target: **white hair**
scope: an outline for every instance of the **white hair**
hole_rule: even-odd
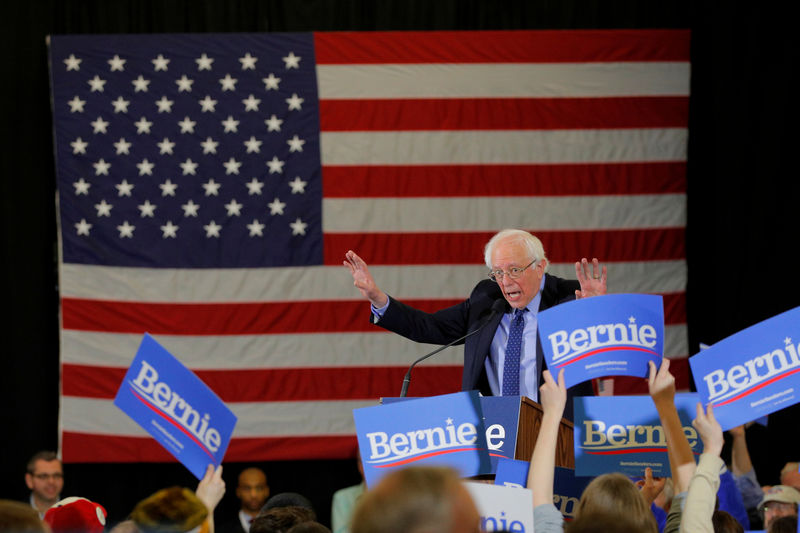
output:
[[[509,240],[513,242],[518,242],[525,246],[530,259],[535,262],[544,260],[544,267],[546,272],[549,266],[549,262],[546,257],[542,243],[537,237],[526,231],[517,229],[504,229],[493,236],[487,243],[484,250],[484,258],[486,266],[491,270],[492,268],[492,256],[494,248],[498,242]]]

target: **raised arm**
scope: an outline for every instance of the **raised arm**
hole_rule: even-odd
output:
[[[528,478],[528,487],[532,492],[534,507],[544,504],[553,503],[553,495],[555,456],[557,444],[558,432],[565,406],[567,394],[564,382],[564,369],[559,372],[557,383],[552,377],[548,369],[543,371],[544,382],[540,387],[540,392],[539,396],[543,410],[543,416],[531,460]]]
[[[657,372],[654,362],[649,362],[650,371],[648,381],[649,392],[658,412],[666,440],[668,455],[676,494],[686,491],[695,468],[694,456],[685,434],[674,402],[675,392],[675,378],[669,371],[670,359],[664,358],[660,367]]]
[[[712,516],[715,509],[717,491],[720,484],[720,474],[724,467],[724,463],[721,459],[720,455],[724,442],[722,430],[715,418],[711,404],[707,406],[707,411],[703,411],[702,405],[698,402],[696,419],[691,424],[697,429],[703,443],[704,450],[690,483],[680,527],[680,532],[703,533],[713,533],[714,529],[712,521]]]
[[[580,284],[581,289],[575,291],[576,300],[593,296],[605,295],[607,292],[607,269],[605,265],[601,267],[597,258],[593,258],[590,264],[585,257],[579,262],[575,263],[576,276]]]
[[[205,504],[208,509],[208,524],[209,526],[208,533],[214,533],[214,510],[224,495],[225,491],[225,483],[222,477],[222,464],[215,468],[212,464],[209,464],[203,478],[201,479],[195,492],[198,498]]]
[[[349,270],[353,278],[353,284],[365,298],[369,300],[374,307],[380,308],[386,305],[388,301],[388,297],[376,284],[370,272],[366,263],[354,251],[350,250],[345,255],[346,260],[342,262]]]

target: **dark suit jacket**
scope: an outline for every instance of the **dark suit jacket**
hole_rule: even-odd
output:
[[[386,329],[418,342],[445,345],[465,335],[481,324],[489,314],[495,301],[505,299],[497,283],[487,279],[479,282],[465,301],[457,305],[430,314],[413,308],[390,297],[390,304],[377,324]],[[478,390],[486,396],[492,395],[486,375],[485,364],[493,337],[502,318],[502,314],[496,314],[480,332],[467,338],[465,342],[462,390]],[[576,280],[567,280],[546,274],[539,311],[544,310],[569,300],[574,300],[574,294],[580,287]],[[587,381],[569,389],[565,417],[572,420],[572,397],[577,396],[593,395],[591,383]],[[538,383],[543,383],[542,372],[546,368],[540,339],[537,333],[537,366],[539,370]]]

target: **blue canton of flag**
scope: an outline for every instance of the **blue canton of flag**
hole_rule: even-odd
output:
[[[319,114],[312,34],[253,35],[163,36],[54,36],[51,41],[57,169],[64,262],[115,266],[199,268],[311,265],[322,263],[321,175],[319,141]]]

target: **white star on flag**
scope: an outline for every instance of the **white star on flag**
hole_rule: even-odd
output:
[[[165,196],[170,196],[175,197],[175,192],[178,186],[177,184],[172,183],[170,179],[168,179],[159,185],[162,191],[162,196],[167,197]]]
[[[134,86],[135,92],[147,92],[149,84],[150,84],[150,80],[145,79],[141,74],[135,79],[131,81]]]
[[[110,217],[111,209],[113,208],[113,204],[107,203],[105,199],[102,199],[100,203],[94,205],[97,211],[97,216],[100,217],[107,216],[105,217]]]
[[[76,94],[72,100],[68,101],[70,108],[71,113],[79,112],[83,112],[86,101],[80,99]]]
[[[293,69],[291,68],[299,69],[299,64],[301,57],[295,55],[291,50],[288,55],[282,58],[285,63],[285,68],[288,69]]]
[[[273,201],[268,204],[269,209],[271,215],[284,215],[284,208],[286,207],[286,203],[280,201],[276,196]]]
[[[159,152],[161,155],[168,154],[173,154],[173,149],[176,143],[171,141],[166,137],[156,145],[159,147]]]
[[[101,117],[99,117],[95,120],[90,123],[93,127],[93,134],[102,133],[104,134],[107,133],[107,128],[110,123],[106,121]]]
[[[218,192],[221,186],[222,185],[216,182],[211,178],[205,183],[201,185],[205,190],[205,196],[218,196]]]
[[[224,127],[224,133],[230,133],[232,132],[236,134],[239,121],[234,119],[230,114],[226,120],[220,122]]]
[[[306,141],[299,138],[298,135],[294,135],[292,138],[287,140],[287,144],[288,144],[290,148],[290,152],[303,152],[303,146]]]
[[[154,217],[154,212],[157,206],[149,202],[149,200],[145,200],[143,204],[138,205],[138,209],[141,211],[141,217]]]
[[[116,151],[116,155],[124,155],[122,154],[129,155],[130,153],[130,148],[133,144],[127,141],[126,141],[124,137],[118,140],[117,142],[113,143],[115,147]]]
[[[133,238],[133,233],[135,226],[129,224],[127,220],[121,225],[117,225],[117,229],[120,233],[120,238]]]
[[[249,153],[260,153],[260,146],[262,145],[262,141],[258,140],[253,136],[249,137],[251,138],[243,142],[247,149],[246,152]]]
[[[292,235],[305,235],[308,224],[303,222],[299,217],[293,222],[289,224],[292,229]]]
[[[201,111],[205,113],[206,112],[214,112],[216,104],[217,104],[217,100],[212,99],[208,94],[203,99],[199,101],[201,107]]]
[[[254,176],[250,182],[246,183],[248,190],[248,195],[259,195],[262,193],[262,189],[264,185],[264,182],[258,181]]]
[[[184,211],[184,217],[197,217],[198,212],[200,205],[196,204],[190,199],[187,203],[181,206]]]
[[[88,195],[89,189],[91,185],[90,183],[85,181],[82,176],[77,182],[73,182],[73,186],[75,187],[75,195]]]
[[[180,163],[183,173],[183,175],[195,175],[198,164],[194,162],[188,157],[184,162]]]
[[[146,158],[141,161],[142,162],[135,164],[139,170],[139,176],[146,175],[152,175],[152,171],[155,165],[153,163],[149,162],[147,158]]]
[[[151,60],[154,66],[154,71],[168,71],[168,65],[171,60],[163,57],[160,53],[155,59]]]
[[[268,119],[264,121],[267,126],[269,131],[281,131],[281,125],[284,121],[282,119],[278,119],[274,114]]]
[[[217,224],[212,220],[209,224],[202,226],[206,231],[206,237],[208,238],[215,237],[219,237],[220,235],[221,226]]]
[[[129,100],[125,100],[122,96],[120,96],[112,102],[114,109],[114,113],[127,113],[130,102]]]
[[[96,74],[92,79],[88,80],[88,82],[91,88],[91,92],[104,92],[104,86],[107,81],[102,79]]]
[[[192,121],[187,115],[183,120],[179,121],[178,123],[180,127],[180,133],[184,134],[188,133],[190,134],[194,133],[194,129],[196,125],[196,121]]]
[[[230,175],[232,174],[239,175],[239,169],[243,163],[236,161],[232,156],[228,161],[223,163],[226,170],[226,175]]]
[[[83,217],[80,222],[74,224],[78,235],[86,235],[86,236],[90,235],[90,230],[93,224],[88,223]]]
[[[80,64],[83,59],[75,58],[74,54],[70,54],[70,56],[63,60],[66,66],[66,71],[80,71]]]
[[[134,124],[137,128],[137,134],[149,134],[152,126],[154,122],[146,120],[146,117],[142,116],[139,121],[135,122]]]
[[[90,143],[83,141],[81,137],[78,137],[76,140],[70,143],[73,149],[73,154],[77,155],[78,154],[86,154],[86,149]]]
[[[124,71],[124,67],[126,60],[119,57],[116,53],[113,58],[107,61],[110,66],[110,71],[114,72],[115,71]]]
[[[108,175],[108,172],[111,166],[111,164],[107,162],[102,158],[96,162],[92,164],[95,169],[95,175]]]
[[[203,53],[200,58],[195,59],[198,66],[198,71],[206,70],[211,71],[212,69],[212,64],[215,59],[208,57],[206,53]]]
[[[253,237],[256,236],[263,236],[263,230],[266,226],[256,219],[254,219],[252,223],[246,225],[249,230],[249,236]]]
[[[178,85],[178,92],[191,92],[192,88],[192,84],[194,83],[194,80],[190,79],[185,75],[180,76],[182,77],[174,82]]]
[[[177,231],[179,228],[179,226],[173,224],[172,221],[167,221],[166,225],[161,225],[160,228],[162,231],[162,238],[177,238]]]
[[[221,89],[223,92],[228,91],[235,91],[236,87],[235,86],[238,80],[230,76],[230,74],[226,74],[224,78],[220,79],[219,82],[221,85]]]
[[[259,58],[251,56],[248,51],[244,57],[239,58],[239,60],[242,64],[242,70],[255,70],[255,64]]]
[[[293,181],[289,182],[291,189],[292,194],[302,194],[305,192],[305,188],[308,182],[302,180],[299,176],[296,176]]]
[[[245,111],[258,111],[258,107],[261,101],[261,100],[254,97],[254,95],[250,94],[247,99],[241,100],[245,107]]]
[[[276,77],[272,72],[266,78],[262,78],[262,80],[265,85],[265,91],[274,90],[279,90],[279,85],[281,78]]]
[[[216,154],[216,149],[219,143],[215,141],[210,137],[207,137],[206,140],[200,143],[203,148],[203,154]]]
[[[278,160],[277,156],[273,156],[272,160],[271,160],[266,163],[269,168],[269,174],[277,173],[282,174],[283,170],[284,161]]]
[[[243,207],[243,204],[239,203],[233,198],[228,204],[224,204],[227,211],[228,216],[240,216],[241,212],[241,208]]]
[[[128,183],[126,179],[122,179],[124,180],[120,183],[115,185],[118,191],[118,197],[126,196],[130,198],[132,189],[136,186],[134,184]]]
[[[174,104],[174,100],[169,100],[166,96],[162,96],[161,100],[156,101],[157,108],[159,113],[166,112],[171,112],[172,105]]]
[[[294,92],[290,98],[285,99],[288,105],[288,110],[302,110],[302,105],[301,105],[304,101],[304,99],[300,97]]]

